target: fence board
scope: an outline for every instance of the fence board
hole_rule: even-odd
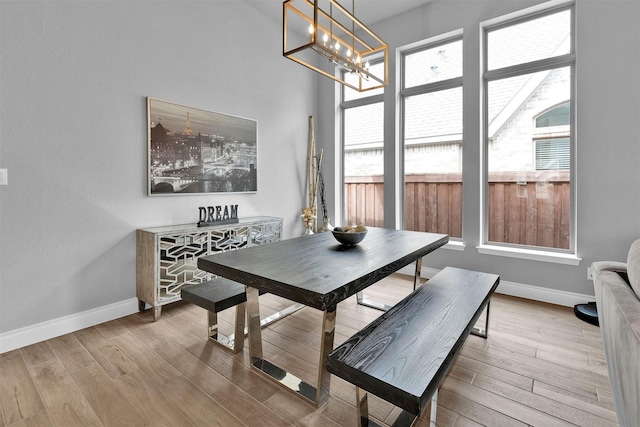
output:
[[[565,171],[531,171],[523,174],[503,172],[491,174],[488,193],[488,227],[489,241],[569,249],[570,197],[569,173]],[[405,229],[412,230],[445,233],[452,237],[462,237],[462,182],[460,174],[426,174],[422,175],[406,175],[405,180]],[[345,178],[345,209],[346,221],[353,224],[358,223],[382,227],[384,223],[384,184],[382,176]]]

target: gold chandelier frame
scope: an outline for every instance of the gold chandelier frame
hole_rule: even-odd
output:
[[[377,89],[388,85],[388,47],[386,43],[352,14],[335,0],[286,0],[283,4],[283,56],[355,90],[361,92]],[[328,7],[328,11],[319,6],[321,2]],[[348,72],[336,72],[336,66]]]

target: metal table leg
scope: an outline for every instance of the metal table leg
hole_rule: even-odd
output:
[[[247,309],[250,359],[253,367],[281,385],[306,399],[319,408],[328,400],[331,376],[326,367],[326,362],[329,353],[333,350],[336,314],[336,308],[324,312],[317,382],[316,386],[311,385],[292,374],[270,362],[263,357],[259,306],[259,293],[258,289],[247,286]]]
[[[356,293],[357,303],[361,305],[380,310],[384,311],[388,311],[392,306],[382,303],[370,300],[365,297],[362,291]],[[416,261],[416,265],[414,277],[414,283],[413,290],[420,286],[420,278],[421,274],[422,258],[418,258]]]

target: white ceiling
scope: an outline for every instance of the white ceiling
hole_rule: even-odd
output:
[[[366,25],[370,25],[395,15],[402,13],[433,1],[434,0],[355,0],[356,17]],[[283,0],[241,0],[268,16],[278,21],[282,21]],[[350,11],[352,10],[352,0],[337,0],[340,4]]]

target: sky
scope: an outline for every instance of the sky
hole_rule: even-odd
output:
[[[175,133],[180,133],[185,130],[187,117],[187,112],[189,113],[190,125],[192,134],[196,134],[200,133],[208,135],[216,135],[230,137],[239,140],[255,142],[257,137],[257,123],[255,120],[231,116],[223,113],[213,112],[160,100],[152,98],[148,98],[148,109],[149,119],[153,128],[159,121],[163,127]]]

